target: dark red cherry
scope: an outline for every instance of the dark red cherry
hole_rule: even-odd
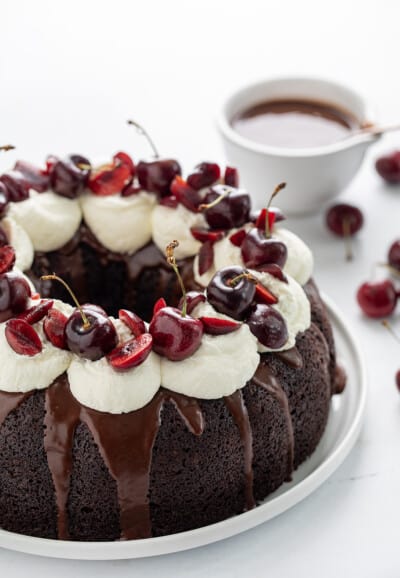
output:
[[[278,208],[274,207],[270,207],[268,210],[268,220],[269,230],[272,232],[275,223],[285,220],[287,218],[283,214]],[[266,229],[266,221],[267,209],[263,207],[255,219],[255,223],[256,227],[262,229],[264,232]]]
[[[241,248],[241,252],[243,260],[246,266],[252,268],[257,268],[258,266],[270,263],[274,263],[278,265],[282,268],[285,265],[287,257],[287,249],[285,244],[273,237],[267,238],[262,230],[254,227],[248,233],[242,243]]]
[[[90,163],[88,159],[80,155],[74,154],[61,160],[54,157],[49,157],[47,163],[51,186],[52,190],[59,195],[69,198],[75,198],[84,192],[87,185],[90,173]]]
[[[177,201],[190,211],[197,213],[202,200],[200,193],[188,185],[187,183],[181,176],[177,175],[172,182],[170,187],[172,195],[177,199]]]
[[[88,181],[88,187],[95,195],[102,196],[108,196],[120,193],[129,186],[133,178],[131,167],[128,163],[122,163],[114,157],[112,164],[102,167],[97,171],[92,171]]]
[[[209,271],[213,265],[214,261],[214,242],[208,240],[203,243],[200,249],[198,256],[198,266],[199,274],[202,275]]]
[[[35,324],[45,317],[53,306],[54,300],[41,300],[39,303],[29,308],[18,315],[18,319],[22,319],[31,325]]]
[[[206,297],[210,304],[219,312],[229,316],[237,320],[243,320],[248,312],[250,306],[254,299],[256,290],[255,283],[246,276],[246,271],[242,268],[238,266],[224,267],[216,273],[211,280],[206,290]]]
[[[203,333],[203,326],[200,320],[192,318],[190,315],[182,316],[182,312],[178,309],[170,307],[165,307],[157,312],[150,324],[149,331],[153,338],[153,347],[154,351],[172,361],[180,361],[192,355],[200,346]]]
[[[9,241],[7,236],[2,226],[0,224],[0,247],[2,247],[9,244]]]
[[[390,266],[399,271],[400,271],[400,240],[395,240],[390,247],[388,254],[388,262]]]
[[[9,196],[8,191],[5,184],[0,181],[0,216],[1,218],[4,214],[8,205],[9,200]]]
[[[30,188],[24,176],[21,172],[14,170],[5,173],[0,176],[0,181],[5,187],[7,191],[6,198],[11,202],[20,202],[26,200],[29,196],[29,190]]]
[[[50,179],[48,174],[43,170],[25,161],[18,160],[15,165],[13,169],[23,175],[26,182],[29,186],[31,188],[38,192],[46,192],[50,185]]]
[[[214,229],[228,229],[241,226],[247,222],[249,218],[250,204],[250,199],[247,193],[243,190],[238,190],[232,189],[227,196],[227,190],[223,184],[212,187],[211,191],[207,194],[204,200],[204,205],[210,205],[223,195],[226,195],[221,201],[209,208],[205,209],[204,214],[206,220],[209,226]]]
[[[18,354],[28,356],[34,356],[42,351],[42,344],[39,335],[33,327],[23,319],[10,319],[7,323],[5,329],[5,336],[10,347]]]
[[[205,294],[197,291],[189,291],[186,295],[186,310],[189,315],[195,308],[198,305],[205,302],[206,300]],[[184,298],[182,297],[178,304],[178,308],[182,311],[184,304]]]
[[[376,160],[375,166],[378,173],[385,181],[391,184],[400,184],[400,151],[395,151],[390,154],[382,156]]]
[[[118,340],[117,333],[113,324],[109,318],[91,307],[84,305],[82,309],[86,316],[89,323],[88,327],[85,326],[79,309],[76,309],[69,318],[65,327],[65,335],[68,348],[74,353],[87,359],[94,360],[98,360],[116,347]]]
[[[343,203],[335,204],[326,212],[326,223],[329,229],[338,236],[346,236],[353,235],[361,229],[364,220],[361,211],[355,206]]]
[[[142,188],[147,191],[156,193],[161,196],[167,196],[170,192],[170,187],[172,182],[177,175],[181,175],[181,168],[178,162],[174,159],[162,159],[158,158],[151,161],[145,161],[143,160],[139,162],[136,169],[137,177]]]
[[[230,242],[234,245],[238,247],[240,247],[243,241],[247,234],[246,230],[244,229],[239,229],[239,230],[232,234],[229,238]]]
[[[362,310],[368,317],[375,318],[385,317],[391,314],[395,309],[397,301],[397,292],[391,280],[384,280],[383,281],[371,282],[366,282],[360,286],[357,292],[357,301]]]
[[[148,333],[143,333],[118,346],[107,355],[107,360],[114,369],[118,371],[124,371],[138,366],[146,360],[152,349],[152,344],[153,340],[151,335]]]
[[[56,309],[51,309],[48,313],[47,317],[44,319],[43,326],[44,332],[47,338],[52,344],[52,345],[61,349],[67,349],[67,345],[65,333],[65,329],[68,319],[63,313]]]
[[[399,392],[400,392],[400,370],[399,370],[396,372],[395,379],[396,386]]]
[[[288,338],[288,333],[286,323],[282,316],[277,310],[270,306],[265,304],[257,304],[251,313],[247,320],[247,322],[251,331],[264,346],[273,349],[280,349],[286,342]]]
[[[211,230],[204,227],[191,227],[190,231],[193,237],[197,240],[203,243],[207,241],[214,243],[222,239],[225,235],[225,231]]]
[[[174,209],[176,209],[178,205],[178,200],[175,195],[167,195],[169,196],[162,197],[159,202],[160,206],[165,206]]]
[[[238,188],[239,186],[239,175],[237,169],[232,167],[227,166],[225,170],[224,177],[224,184],[231,187]]]
[[[204,328],[204,332],[211,335],[225,335],[236,331],[241,328],[241,324],[235,321],[224,319],[212,317],[206,317],[204,316],[199,318],[202,323]]]
[[[10,271],[0,276],[0,323],[26,310],[31,293],[30,287],[26,279],[20,274],[14,271]]]
[[[202,188],[210,186],[219,180],[221,174],[219,165],[215,163],[206,162],[202,162],[195,167],[195,171],[187,177],[187,182],[190,186],[196,190],[200,190]]]
[[[144,321],[135,313],[131,311],[124,309],[120,309],[118,313],[120,321],[122,321],[131,331],[135,337],[137,337],[142,334],[146,333],[146,327]]]
[[[0,274],[6,273],[12,269],[15,263],[15,251],[13,247],[9,245],[5,245],[0,247]]]

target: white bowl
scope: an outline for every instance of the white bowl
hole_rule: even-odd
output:
[[[373,123],[371,112],[365,99],[355,91],[339,83],[317,78],[291,77],[265,80],[243,87],[229,96],[222,106],[217,118],[217,124],[223,140],[228,162],[239,169],[242,184],[251,194],[257,207],[265,206],[269,195],[277,184],[283,181],[287,182],[287,188],[280,194],[278,204],[287,214],[302,214],[320,211],[346,187],[360,168],[367,148],[380,137],[375,135],[356,135],[331,144],[313,148],[292,149],[269,146],[254,142],[238,134],[231,125],[232,117],[252,106],[267,100],[286,99],[308,99],[330,103],[348,111],[354,115],[361,126]]]

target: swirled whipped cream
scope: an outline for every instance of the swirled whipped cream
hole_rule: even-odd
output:
[[[142,191],[137,194],[127,197],[123,197],[119,195],[103,196],[87,193],[80,198],[83,215],[85,221],[98,240],[109,250],[114,252],[131,254],[144,246],[151,240],[152,234],[151,217],[156,200],[155,195]]]
[[[206,227],[206,222],[204,216],[200,213],[193,213],[180,204],[175,208],[171,208],[161,205],[157,205],[153,211],[152,220],[153,241],[164,254],[166,246],[174,239],[179,240],[179,245],[174,252],[177,259],[181,259],[193,256],[200,250],[201,243],[194,238],[190,232],[191,227]]]
[[[93,409],[114,414],[128,413],[145,406],[155,395],[161,385],[160,357],[156,353],[152,352],[142,364],[127,371],[119,372],[112,368],[105,357],[96,361],[92,361],[74,356],[67,373],[71,391],[75,398],[82,404]],[[117,331],[120,343],[124,342],[133,337],[130,331],[121,321],[111,318]]]
[[[296,235],[288,230],[280,227],[275,227],[273,235],[287,246],[287,259],[283,271],[295,279],[300,285],[304,285],[308,281],[312,275],[313,269],[313,256],[311,251],[307,245]],[[220,241],[214,244],[214,265],[207,272],[202,275],[199,274],[198,261],[198,257],[195,258],[194,265],[194,274],[196,282],[203,286],[207,286],[216,271],[227,266],[236,265],[245,267],[241,254],[241,249],[230,242],[229,236],[239,229],[235,229]],[[243,229],[249,230],[252,225],[246,225]]]
[[[197,351],[191,356],[179,362],[170,361],[165,358],[161,358],[161,380],[164,387],[173,391],[202,399],[215,399],[233,394],[237,390],[243,388],[253,376],[259,364],[259,356],[257,352],[257,340],[252,334],[246,324],[242,324],[239,329],[229,334],[216,336],[203,334],[201,344]],[[216,312],[210,304],[206,302],[198,305],[190,315],[196,317],[207,316],[211,317],[230,318]]]
[[[71,352],[54,347],[46,338],[43,329],[43,322],[41,321],[33,325],[39,336],[42,342],[42,351],[36,355],[31,357],[18,354],[10,347],[5,336],[5,332],[6,322],[0,324],[1,377],[0,389],[7,392],[22,393],[37,389],[43,389],[50,386],[54,380],[62,374],[69,366],[73,355]],[[60,310],[64,314],[69,315],[72,310],[70,306],[60,301],[54,300],[54,307]],[[38,304],[38,300],[32,300],[28,307]]]
[[[262,343],[258,342],[258,351],[264,353],[264,352],[283,351],[290,349],[295,346],[297,335],[310,327],[311,321],[311,316],[310,303],[301,285],[294,279],[287,275],[287,283],[282,281],[267,273],[249,270],[272,294],[278,298],[278,303],[271,306],[281,314],[285,321],[288,333],[288,338],[285,344],[279,349],[272,349],[265,347]]]
[[[27,233],[36,251],[51,251],[58,250],[72,238],[78,229],[82,216],[79,201],[75,199],[69,199],[56,194],[50,191],[43,193],[37,193],[31,189],[29,198],[21,202],[9,204],[8,215],[14,219]]]
[[[33,262],[34,254],[34,249],[31,241],[25,230],[11,217],[8,216],[1,220],[1,225],[5,232],[9,242],[14,248],[16,256],[15,266],[22,271],[24,271],[30,268]]]

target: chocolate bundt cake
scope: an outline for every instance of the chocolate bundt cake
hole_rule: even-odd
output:
[[[268,207],[253,216],[248,195],[238,187],[236,170],[228,168],[222,180],[217,164],[203,163],[184,181],[178,162],[171,159],[134,164],[125,152],[116,154],[110,164],[94,170],[87,159],[76,154],[62,161],[51,156],[44,171],[22,162],[0,177],[0,192],[4,197],[0,242],[0,528],[42,538],[99,541],[163,536],[204,526],[251,509],[291,477],[293,470],[313,453],[323,433],[338,377],[331,324],[312,278],[312,254],[299,238],[276,224],[284,218],[278,210]]]

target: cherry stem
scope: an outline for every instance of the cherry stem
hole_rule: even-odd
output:
[[[342,228],[345,244],[345,253],[346,259],[347,261],[351,261],[353,260],[353,256],[351,240],[351,231],[350,227],[351,223],[351,219],[347,216],[343,217]]]
[[[258,279],[256,277],[251,274],[247,272],[240,274],[233,278],[228,280],[228,284],[230,287],[234,287],[238,284],[241,279],[245,278],[252,282],[256,284],[258,283]]]
[[[14,150],[16,148],[15,146],[10,144],[8,144],[0,146],[0,150],[3,151],[8,152],[6,151]]]
[[[172,267],[178,279],[182,293],[183,300],[182,313],[182,317],[186,317],[187,313],[187,296],[185,287],[177,265],[176,263],[176,259],[174,255],[174,250],[179,246],[179,242],[176,240],[174,240],[166,246],[166,255],[168,264]]]
[[[64,280],[53,273],[53,274],[49,275],[45,275],[40,277],[41,280],[54,280],[60,282],[67,290],[71,296],[77,307],[81,315],[83,323],[83,329],[88,330],[91,325],[87,317],[82,308],[75,295],[69,286]]]
[[[265,232],[266,238],[270,238],[271,236],[271,232],[269,224],[269,209],[271,205],[272,201],[277,195],[280,191],[286,187],[286,183],[282,182],[277,185],[274,190],[270,198],[266,207],[266,215],[265,228]]]
[[[205,204],[200,204],[198,208],[198,212],[205,210],[207,210],[216,206],[217,205],[225,198],[230,194],[230,191],[231,190],[227,189],[213,201],[211,203]]]
[[[400,276],[400,270],[399,270],[387,263],[377,263],[378,266],[383,267],[384,267],[389,270],[390,273],[395,276],[398,277]]]
[[[382,326],[386,328],[391,334],[395,339],[396,341],[400,342],[400,338],[391,325],[388,320],[382,320],[381,322]]]
[[[153,154],[155,158],[159,158],[160,156],[158,150],[155,145],[154,141],[151,138],[149,134],[140,124],[133,120],[129,119],[128,121],[127,119],[127,124],[135,127],[136,128],[138,133],[144,136],[147,140],[151,148],[152,148]]]

